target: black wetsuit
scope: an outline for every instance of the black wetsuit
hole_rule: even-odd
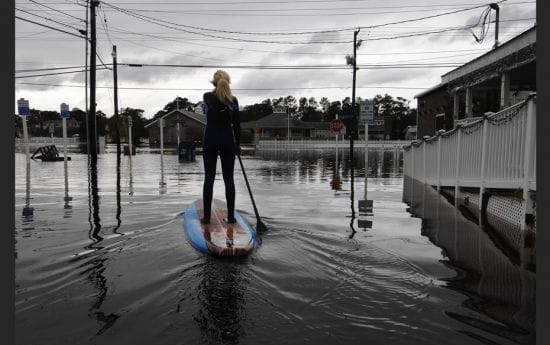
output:
[[[204,219],[208,221],[210,217],[211,205],[213,193],[213,186],[216,172],[217,156],[220,155],[223,179],[225,184],[225,192],[228,209],[228,219],[233,221],[234,217],[235,201],[234,168],[235,156],[238,149],[240,152],[240,130],[239,109],[237,99],[229,106],[221,102],[213,92],[208,92],[203,95],[203,108],[206,115],[206,127],[204,132],[203,147],[203,159],[205,174],[203,189],[204,215]]]

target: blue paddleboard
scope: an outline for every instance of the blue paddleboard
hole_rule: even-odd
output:
[[[203,200],[199,199],[190,204],[185,211],[183,226],[188,240],[193,247],[202,252],[207,254],[221,256],[238,256],[249,255],[258,246],[257,234],[250,224],[235,210],[235,215],[236,223],[232,224],[227,223],[223,218],[227,218],[227,207],[225,203],[215,198],[212,203],[210,224],[201,224],[200,220],[203,215]]]

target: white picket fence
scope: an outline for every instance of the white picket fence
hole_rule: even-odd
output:
[[[272,139],[260,139],[256,147],[259,150],[290,150],[313,149],[322,149],[329,148],[333,149],[337,143],[334,139],[316,140],[300,140],[302,139],[294,140],[292,139],[288,140],[282,139],[278,140]],[[404,145],[409,144],[409,141],[398,141],[400,140],[393,141],[369,140],[368,144],[369,148],[397,148],[401,149]],[[359,150],[363,148],[365,144],[364,140],[354,140],[354,148]],[[349,140],[339,140],[338,144],[340,148],[349,147]]]
[[[53,137],[53,139],[50,137],[29,137],[29,144],[42,145],[47,145],[51,144],[60,145],[64,142],[62,137]],[[67,145],[76,145],[80,144],[80,139],[77,137],[70,137],[66,139]],[[15,145],[24,145],[25,143],[24,138],[15,138]]]
[[[404,147],[404,174],[423,183],[439,187],[455,187],[455,198],[459,197],[460,187],[470,187],[479,188],[482,198],[486,188],[503,189],[522,189],[525,207],[529,207],[528,193],[536,190],[536,94],[532,94],[528,99],[495,113],[488,113],[479,120],[459,125],[451,131],[441,131],[435,136],[414,141]]]

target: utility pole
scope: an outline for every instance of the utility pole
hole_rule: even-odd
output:
[[[495,42],[493,48],[493,49],[498,47],[499,43],[498,39],[499,29],[499,14],[500,10],[498,5],[497,3],[493,3],[489,5],[491,9],[495,10],[496,11],[495,30]]]
[[[355,101],[356,81],[356,70],[357,72],[356,63],[356,59],[357,53],[356,55],[357,48],[361,42],[357,43],[357,37],[360,30],[359,28],[354,31],[353,54],[352,67],[353,65],[353,73],[352,96],[352,121],[351,125],[350,146],[350,163],[353,168],[354,162],[354,155],[353,151],[354,147],[354,137],[357,130],[357,126],[356,105]]]
[[[93,157],[97,157],[97,150],[96,111],[96,7],[100,2],[96,0],[90,0],[90,18],[91,22],[90,25],[91,29],[90,46],[91,51],[90,55],[90,114],[88,120],[89,148],[89,153]]]
[[[88,90],[88,66],[89,32],[89,8],[90,7],[86,6],[86,28],[85,35],[86,33],[85,45],[85,74],[84,72],[85,78],[85,111],[86,131],[87,153],[90,154],[90,134],[88,126],[89,120],[89,113]]]
[[[117,150],[117,157],[120,157],[121,152],[120,139],[119,126],[118,95],[117,72],[117,56],[116,45],[113,45],[112,58],[113,56],[113,74],[114,96],[114,100],[115,120],[115,124],[116,130],[115,130]]]

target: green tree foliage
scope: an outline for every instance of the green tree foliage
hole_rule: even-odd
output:
[[[374,111],[380,116],[384,116],[389,121],[391,121],[392,133],[392,139],[404,139],[404,133],[403,133],[407,126],[411,126],[416,124],[416,109],[411,109],[409,105],[411,103],[407,99],[400,97],[394,98],[386,93],[384,96],[380,95],[376,95],[374,98]]]
[[[174,110],[179,108],[179,109],[183,110],[194,111],[194,107],[198,104],[197,103],[193,103],[188,100],[187,98],[177,97],[174,100],[166,104],[163,109],[159,111],[153,116],[153,120],[165,115]]]
[[[271,105],[271,99],[267,99],[259,103],[245,106],[240,112],[240,122],[246,122],[256,120],[273,113],[273,108]]]
[[[149,121],[143,117],[144,110],[138,109],[128,107],[123,109],[119,115],[119,120],[121,123],[121,138],[127,138],[128,130],[128,117],[130,116],[132,119],[132,142],[135,144],[139,144],[141,139],[149,137],[148,131],[145,126]],[[112,135],[114,138],[114,131]],[[181,103],[180,106],[181,109]]]

